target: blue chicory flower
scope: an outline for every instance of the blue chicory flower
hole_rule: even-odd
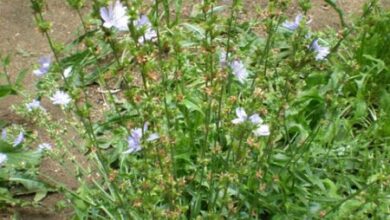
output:
[[[128,31],[129,16],[127,14],[127,7],[124,7],[121,2],[118,0],[116,2],[111,4],[108,7],[104,7],[100,8],[100,15],[104,22],[103,25],[104,27],[109,28],[114,27],[120,31]]]
[[[151,133],[147,139],[148,143],[149,142],[159,139],[160,137],[158,133],[152,133],[152,135]]]
[[[40,101],[35,99],[36,100],[34,100],[31,102],[26,104],[26,106],[27,110],[31,112],[32,111],[36,109],[42,109],[43,111],[43,108],[40,103]]]
[[[227,54],[226,51],[222,50],[220,53],[219,58],[219,62],[222,67],[226,67],[228,64],[227,58]]]
[[[270,133],[269,126],[265,124],[263,124],[263,120],[258,114],[254,114],[249,117],[247,115],[245,111],[242,107],[238,107],[237,109],[236,107],[236,114],[237,118],[233,119],[232,122],[234,124],[240,124],[246,122],[244,121],[249,121],[257,127],[253,132],[255,136],[268,136]]]
[[[44,75],[49,71],[51,63],[51,61],[50,57],[46,56],[47,57],[41,57],[39,61],[40,65],[39,68],[33,71],[33,74],[39,77],[43,76]]]
[[[242,84],[244,84],[249,74],[248,73],[242,61],[238,60],[234,60],[230,65],[230,66],[232,69],[233,73],[236,77],[238,81]]]
[[[233,75],[234,75],[241,84],[244,84],[249,74],[242,61],[237,59],[230,62],[227,60],[230,54],[227,54],[226,51],[222,50],[221,51],[219,55],[219,62],[222,68],[226,67],[228,64],[232,70]]]
[[[65,106],[71,102],[71,97],[65,92],[58,90],[60,91],[56,91],[50,99],[53,103],[55,105],[61,105]]]
[[[291,31],[295,31],[299,26],[300,23],[303,17],[302,14],[298,14],[295,18],[295,20],[291,22],[292,21],[286,21],[282,24],[282,28],[283,27]]]
[[[129,154],[137,152],[141,150],[142,148],[141,142],[142,140],[143,133],[147,131],[148,127],[148,123],[146,122],[144,125],[143,129],[139,128],[132,129],[131,132],[130,136],[128,136],[128,150],[127,150],[122,153],[126,154]],[[156,133],[151,133],[153,134],[150,134],[146,140],[146,141],[150,142],[158,139],[159,137],[160,136]]]
[[[239,124],[244,123],[247,119],[247,115],[244,109],[240,107],[239,107],[237,108],[236,109],[236,114],[237,118],[233,119],[232,122],[234,124]]]
[[[0,153],[0,166],[4,164],[3,163],[7,161],[8,158],[6,154],[2,153]]]
[[[48,151],[52,150],[52,146],[48,143],[42,143],[38,145],[38,151],[42,151],[40,152],[44,151]]]
[[[66,78],[67,78],[71,75],[73,68],[74,67],[70,66],[66,68],[63,72],[63,76]]]
[[[142,130],[141,128],[136,128],[138,129],[132,129],[131,132],[130,136],[128,138],[128,150],[122,153],[126,154],[129,154],[137,152],[141,150],[141,146]]]
[[[147,16],[142,14],[134,23],[135,26],[138,30],[143,29],[145,31],[142,37],[141,35],[138,40],[139,43],[142,44],[146,41],[152,41],[156,39],[157,37],[157,32],[152,28],[152,24],[151,23]]]
[[[24,138],[24,133],[22,132],[21,131],[14,141],[13,144],[14,147],[17,146],[23,142]]]
[[[242,107],[238,107],[237,109],[236,107],[236,114],[237,118],[233,119],[232,122],[234,124],[239,124],[243,123],[248,120],[254,124],[257,125],[257,124],[261,124],[263,121],[259,115],[258,114],[254,114],[248,118],[246,111]]]
[[[310,47],[316,54],[315,58],[317,61],[322,60],[326,58],[330,52],[330,51],[329,47],[323,47],[318,44],[318,39],[316,39],[311,43]]]
[[[6,129],[2,129],[1,139],[2,138],[4,140],[6,140],[7,136],[7,132]]]
[[[253,132],[256,137],[261,136],[269,136],[270,134],[270,130],[269,126],[265,124],[261,124],[260,126],[259,124],[259,127],[253,131]]]
[[[263,122],[263,121],[261,117],[256,113],[249,117],[249,119],[252,123],[256,125],[264,123]]]

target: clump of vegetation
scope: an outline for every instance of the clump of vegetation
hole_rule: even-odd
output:
[[[344,28],[336,34],[334,30],[316,32],[311,30],[309,16],[310,0],[299,1],[301,12],[294,18],[287,18],[285,13],[289,5],[288,1],[271,1],[260,13],[268,15],[262,20],[240,20],[241,0],[233,0],[230,5],[220,5],[215,0],[203,0],[188,18],[182,16],[182,1],[155,0],[149,4],[139,0],[127,1],[93,0],[91,13],[82,16],[81,10],[86,4],[81,0],[67,0],[80,17],[82,26],[76,39],[66,46],[56,42],[50,36],[50,22],[45,19],[45,3],[41,0],[30,0],[37,26],[46,38],[54,55],[42,58],[39,65],[33,72],[37,78],[37,91],[35,95],[27,94],[27,104],[16,108],[19,113],[30,119],[37,126],[47,130],[55,143],[50,155],[54,157],[71,158],[77,168],[77,175],[80,185],[76,192],[57,182],[49,184],[65,195],[74,207],[74,216],[78,219],[142,219],[157,218],[180,219],[213,218],[254,219],[310,219],[385,218],[390,215],[388,149],[390,133],[389,53],[390,13],[382,10],[376,0],[367,1],[360,19],[351,24],[345,22],[341,11],[333,1],[325,1],[339,13]],[[42,100],[61,107],[64,113],[63,118],[54,120],[41,104]],[[72,146],[90,159],[90,167],[77,164]],[[81,140],[74,142],[65,138],[64,126],[77,132]],[[1,165],[7,170],[11,165],[6,161]],[[96,96],[101,96],[104,102],[97,104]],[[256,32],[261,25],[264,32]]]

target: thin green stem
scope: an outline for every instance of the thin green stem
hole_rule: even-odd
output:
[[[79,18],[82,24],[82,26],[84,30],[85,34],[87,31],[87,27],[85,22],[83,18],[79,8],[77,8],[76,11]]]
[[[125,127],[129,134],[129,132],[127,126],[125,125],[125,121],[115,102],[115,99],[113,94],[109,88],[105,80],[103,80],[99,79],[100,84],[103,85],[104,89],[107,91],[108,95],[108,99],[111,104],[114,108],[114,109],[121,119],[120,121],[122,126]],[[98,58],[97,56],[92,49],[92,48],[88,47],[89,51],[92,55],[94,59],[96,66],[98,72],[100,77],[102,77],[103,73],[101,70],[98,60]],[[87,32],[86,22],[84,20],[79,9],[77,9],[77,13],[84,29],[84,34],[88,33]]]
[[[164,11],[165,13],[166,24],[169,28],[170,26],[170,8],[169,1],[167,0],[163,0]]]
[[[274,20],[272,20],[271,25],[270,25],[268,34],[265,47],[263,51],[262,52],[262,56],[259,56],[259,60],[261,57],[261,61],[257,62],[260,63],[264,63],[263,72],[262,70],[262,75],[266,76],[266,72],[267,73],[269,59],[268,58],[269,54],[272,44],[274,33],[277,29],[281,21],[281,17],[278,17],[276,26],[275,24],[274,26]],[[255,87],[256,81],[259,76],[258,72],[254,77],[251,86],[251,94],[253,94]]]
[[[232,79],[231,75],[229,73],[227,84],[225,88],[225,83],[222,83],[218,102],[218,108],[216,122],[215,121],[217,134],[214,144],[214,148],[216,145],[218,140],[219,142],[220,140],[221,115],[223,106],[223,102],[225,91],[228,93],[230,89],[230,86]],[[237,4],[238,0],[234,0],[232,4],[231,12],[229,20],[228,34],[226,50],[226,61],[228,61],[229,57],[230,45],[231,37],[231,33],[233,25],[233,21],[235,21],[234,10],[235,12],[235,5]]]
[[[119,193],[119,191],[116,185],[111,183],[108,179],[108,169],[104,164],[102,158],[102,156],[99,150],[97,150],[95,153],[96,158],[98,163],[103,169],[102,173],[106,182],[107,182],[110,187],[114,189],[113,191],[114,191],[115,196],[119,201],[121,205],[125,204],[122,199],[122,198]],[[82,112],[77,104],[78,103],[74,103],[75,109],[79,116],[79,118],[84,126],[89,137],[95,148],[98,149],[98,144],[94,133],[92,124],[90,118],[89,118],[87,123],[85,120],[82,116]],[[46,31],[45,30],[44,34],[47,39],[56,61],[60,68],[62,77],[67,88],[71,88],[70,84],[67,79],[64,75],[60,60],[51,38],[48,32]],[[44,20],[42,15],[40,11],[38,15],[42,21],[43,20]],[[34,16],[36,20],[38,20],[36,12],[35,14],[34,12]],[[89,147],[89,151],[93,152],[91,147]],[[31,0],[32,3],[33,0]]]
[[[4,66],[3,64],[3,70],[6,77],[7,82],[10,87],[12,84],[11,79],[9,75],[8,71],[5,64]]]
[[[364,191],[373,186],[377,184],[378,183],[377,181],[373,181],[365,186],[354,193],[350,195],[344,199],[342,200],[334,206],[333,207],[330,211],[326,212],[326,214],[322,217],[324,218],[330,214],[331,213],[335,211],[339,208],[346,202],[349,200],[350,200],[357,196]]]
[[[159,23],[159,8],[160,0],[156,0],[155,3],[155,7],[156,19],[155,19],[157,38],[157,42],[159,51],[158,55],[159,57],[158,62],[161,74],[162,72],[163,74],[162,83],[165,88],[164,89],[164,96],[163,100],[164,104],[164,109],[167,126],[168,145],[169,145],[172,167],[171,171],[174,181],[176,181],[176,175],[175,150],[173,144],[171,144],[171,138],[172,138],[170,130],[171,128],[171,122],[168,105],[167,96],[169,90],[168,85],[168,80],[167,71],[163,70],[162,58],[163,50],[161,42],[161,37]],[[170,202],[172,206],[174,202],[174,201],[171,200]],[[177,188],[177,183],[176,186]]]
[[[113,41],[110,39],[109,38],[108,42],[113,52],[114,57],[119,68],[122,68],[122,62],[121,64],[120,59],[117,51]]]
[[[330,0],[325,0],[325,2],[333,8],[337,13],[339,17],[341,24],[344,28],[347,27],[348,27],[344,18],[344,14],[342,9],[338,6],[337,7],[336,1]]]

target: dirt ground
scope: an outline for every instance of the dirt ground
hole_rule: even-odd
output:
[[[11,55],[11,66],[9,67],[10,77],[14,79],[18,72],[24,69],[28,69],[28,73],[24,82],[24,88],[28,91],[33,91],[37,78],[31,73],[33,64],[36,64],[40,56],[50,54],[50,50],[46,40],[36,29],[30,6],[30,1],[26,0],[0,0],[0,54],[4,55],[7,54]],[[73,37],[72,33],[81,25],[75,13],[69,9],[64,0],[49,0],[48,3],[48,9],[45,15],[53,24],[52,36],[58,41],[63,42],[69,42]],[[9,214],[16,216],[20,219],[38,220],[39,219],[64,219],[71,214],[69,208],[58,212],[54,208],[56,203],[62,199],[62,196],[54,193],[46,197],[42,202],[41,207],[17,208],[10,210],[8,214],[0,212],[0,219],[7,219],[12,217]],[[46,159],[42,162],[41,171],[63,183],[70,187],[75,187],[77,184],[76,180],[64,170],[62,166],[50,159]],[[0,100],[0,119],[23,125],[29,128],[30,126],[28,122],[17,116],[9,109],[10,105],[22,102],[22,98],[18,96],[12,96]],[[60,108],[45,106],[51,112],[61,114]]]
[[[28,91],[33,91],[35,83],[37,79],[32,75],[32,67],[38,60],[40,56],[50,54],[50,51],[46,39],[36,30],[30,6],[30,1],[26,0],[0,0],[0,54],[10,54],[12,58],[11,65],[9,69],[12,78],[14,78],[18,72],[24,69],[28,69],[28,73],[23,87]],[[47,0],[48,5],[45,17],[53,23],[52,35],[56,41],[67,42],[74,38],[74,34],[76,30],[81,24],[75,12],[69,9],[65,0]],[[69,216],[69,210],[58,212],[54,209],[54,205],[62,198],[57,194],[52,194],[44,199],[40,208],[21,208],[13,209],[10,214],[14,214],[18,216],[22,219],[67,219]],[[331,27],[339,28],[340,26],[337,14],[322,0],[312,0],[313,9],[310,12],[313,19],[311,26],[315,30]],[[62,167],[51,160],[45,160],[42,165],[41,171],[53,177],[71,187],[75,187],[77,183]],[[0,100],[0,119],[9,121],[21,124],[28,125],[28,123],[14,114],[9,108],[12,104],[20,103],[22,99],[19,97],[9,97]],[[338,0],[337,2],[345,11],[347,15],[347,19],[354,15],[358,15],[365,0]],[[253,18],[256,14],[254,9],[258,7],[264,7],[268,1],[262,0],[245,0],[243,12],[245,17],[249,17]],[[297,4],[293,4],[289,12],[292,17],[298,12]],[[61,114],[60,109],[47,105],[48,112],[54,112]],[[190,11],[194,1],[184,0],[184,4],[188,4],[185,10]],[[229,4],[231,0],[221,0],[219,4]],[[390,8],[390,0],[383,0],[386,5]],[[7,217],[0,212],[0,219],[7,219]]]

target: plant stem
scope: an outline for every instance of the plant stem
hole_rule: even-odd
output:
[[[7,82],[10,87],[12,84],[11,79],[8,72],[6,65],[3,65],[3,70],[6,77]]]
[[[168,84],[168,80],[167,71],[163,70],[162,60],[163,48],[162,48],[160,31],[159,22],[159,8],[160,0],[155,0],[155,7],[156,19],[155,19],[157,38],[157,42],[159,51],[158,55],[159,57],[158,61],[160,70],[163,74],[162,83],[164,86],[164,106],[165,116],[167,123],[167,127],[168,145],[170,150],[170,154],[172,166],[171,171],[173,179],[176,183],[176,173],[175,150],[173,145],[171,142],[171,138],[172,138],[170,130],[171,128],[171,123],[169,111],[168,107],[167,96],[169,89]],[[174,201],[171,200],[170,202],[173,207],[173,205]],[[177,183],[176,185],[175,184],[177,190]]]
[[[330,214],[331,213],[337,210],[343,204],[347,201],[357,196],[364,191],[373,186],[377,184],[377,181],[373,181],[365,186],[354,193],[350,195],[346,198],[342,200],[333,207],[330,211],[326,212],[326,214],[322,217],[324,218]]]
[[[167,0],[163,0],[164,11],[165,13],[166,24],[169,28],[170,26],[170,14],[169,1]]]
[[[105,181],[108,185],[114,189],[114,192],[115,196],[119,201],[121,205],[125,204],[122,199],[122,198],[119,193],[119,191],[116,185],[111,183],[108,179],[108,172],[109,174],[108,168],[104,165],[103,161],[102,156],[99,150],[97,150],[95,153],[96,158],[98,163],[102,168],[103,169],[101,173],[103,174]],[[80,113],[82,112],[76,102],[75,101],[74,105],[81,121],[85,128],[90,140],[95,148],[98,149],[98,144],[93,128],[92,123],[89,117],[88,116],[88,121],[87,123],[83,117],[82,117]],[[71,87],[63,72],[63,68],[60,62],[59,57],[55,48],[52,40],[48,32],[47,31],[43,32],[47,39],[56,61],[60,68],[61,74],[64,80],[66,87],[70,89]],[[42,15],[40,11],[38,14],[41,20],[44,20]],[[36,20],[38,20],[36,12],[35,14],[34,12],[34,16]],[[89,151],[94,152],[91,147],[89,147]],[[32,3],[33,0],[31,0]]]
[[[227,84],[225,88],[225,83],[222,83],[220,92],[219,96],[218,107],[216,123],[217,136],[214,143],[214,148],[218,142],[216,141],[220,141],[220,127],[222,108],[225,91],[226,89],[227,95],[230,89],[230,86],[232,79],[231,75],[229,73]],[[237,4],[238,0],[234,0],[232,4],[231,12],[229,20],[228,35],[226,50],[226,61],[228,61],[229,57],[231,34],[233,23],[235,20],[234,12],[236,4]]]
[[[76,11],[81,22],[85,33],[87,33],[87,27],[85,22],[83,18],[79,8],[77,8]]]
[[[274,25],[274,20],[272,20],[271,25],[270,25],[268,34],[265,47],[263,51],[262,52],[262,56],[258,56],[261,57],[261,62],[257,62],[260,63],[264,63],[264,67],[262,72],[263,74],[262,75],[266,76],[268,65],[268,60],[269,52],[271,48],[274,32],[276,31],[281,21],[281,17],[278,17],[277,23],[278,24]],[[260,74],[255,74],[251,86],[251,94],[252,96],[255,89],[255,86],[256,80],[259,75]]]

